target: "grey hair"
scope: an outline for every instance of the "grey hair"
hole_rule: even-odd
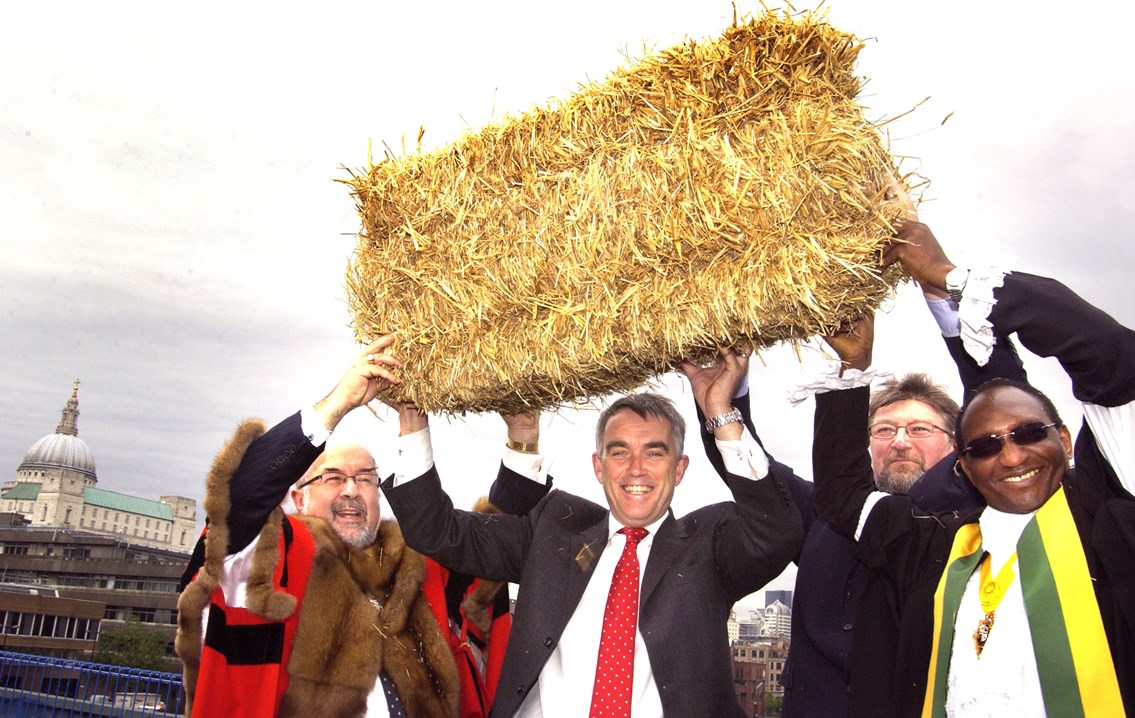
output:
[[[600,415],[596,429],[596,453],[603,455],[603,440],[607,425],[612,416],[623,410],[630,410],[643,419],[654,417],[667,421],[671,428],[671,436],[678,457],[684,454],[685,421],[669,398],[653,393],[638,393],[622,397],[604,410]]]
[[[953,434],[959,411],[958,405],[943,386],[934,382],[927,374],[919,372],[911,372],[900,378],[893,377],[883,382],[871,396],[869,406],[869,424],[874,422],[875,414],[881,409],[897,402],[911,400],[918,401],[932,408],[940,417],[948,433]]]

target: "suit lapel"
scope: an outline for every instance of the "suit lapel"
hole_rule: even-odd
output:
[[[570,537],[571,562],[568,594],[563,603],[574,609],[583,593],[607,543],[608,519],[605,513],[601,521]]]
[[[669,510],[668,515],[664,522],[660,525],[656,535],[653,539],[646,568],[643,574],[640,590],[640,606],[644,605],[652,593],[657,587],[679,554],[685,536],[679,524],[674,518],[672,510]]]

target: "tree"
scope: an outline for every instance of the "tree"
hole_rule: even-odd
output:
[[[165,631],[142,624],[137,617],[129,617],[124,624],[101,633],[97,641],[94,657],[95,662],[126,667],[169,672],[174,668],[174,662],[167,656],[166,647],[168,642]]]
[[[782,697],[769,693],[765,693],[765,709],[766,715],[780,715],[782,708]]]

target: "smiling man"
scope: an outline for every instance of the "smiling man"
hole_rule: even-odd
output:
[[[207,528],[182,581],[176,649],[183,661],[190,716],[209,718],[265,718],[324,715],[337,718],[448,718],[456,714],[484,716],[495,682],[496,655],[507,640],[507,594],[494,604],[497,585],[474,584],[472,577],[447,572],[406,547],[396,522],[382,519],[377,468],[372,454],[360,445],[332,440],[332,433],[346,413],[372,400],[382,382],[396,382],[399,363],[386,352],[394,337],[377,339],[351,363],[330,395],[267,430],[261,421],[244,421],[214,462],[206,487]],[[285,515],[279,505],[290,491],[298,515]]]
[[[488,520],[453,508],[433,468],[427,419],[411,407],[400,408],[403,463],[382,486],[411,546],[457,570],[518,583],[520,588],[493,715],[535,717],[673,718],[736,717],[747,715],[735,699],[726,624],[732,604],[777,576],[800,547],[801,520],[780,471],[743,427],[731,401],[748,365],[748,357],[727,350],[713,367],[683,366],[699,406],[708,415],[728,468],[725,480],[735,501],[707,506],[679,518],[669,509],[673,493],[685,474],[684,420],[667,398],[645,393],[623,397],[604,410],[598,422],[593,467],[608,502],[607,508],[561,491],[549,491],[525,517],[500,515]],[[528,480],[532,494],[543,493],[546,485]],[[535,466],[544,460],[533,453]]]
[[[624,409],[604,414],[597,428],[597,447],[592,459],[596,477],[602,485],[613,517],[624,527],[644,527],[656,522],[668,512],[675,488],[680,483],[688,465],[688,457],[680,454],[683,443],[679,433],[685,426],[675,426],[665,405],[652,395],[639,395],[638,399],[628,399],[623,404]]]
[[[1056,357],[1068,373],[1086,418],[1075,445],[1051,401],[1035,387],[999,379],[985,384],[962,406],[955,435],[959,458],[955,471],[969,479],[989,507],[937,514],[921,512],[907,498],[873,492],[870,460],[854,430],[867,408],[866,387],[817,395],[815,469],[817,510],[838,530],[858,539],[857,557],[889,586],[889,604],[863,604],[852,671],[853,714],[887,716],[1111,716],[1135,714],[1135,499],[1135,333],[1053,280],[1015,272],[958,270],[924,225],[906,225],[886,256],[901,263],[917,281],[960,293],[967,348],[979,361],[989,354],[991,335],[1016,333],[1022,344],[1038,355]],[[857,332],[832,341],[849,368],[865,369],[870,361],[870,325],[865,322]],[[867,642],[888,642],[896,647],[893,665],[861,659]]]
[[[316,460],[290,493],[298,514],[323,518],[344,541],[358,548],[367,548],[376,539],[380,516],[380,507],[377,470],[372,454],[359,444],[345,444],[330,448]]]

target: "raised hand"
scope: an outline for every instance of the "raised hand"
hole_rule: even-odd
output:
[[[864,315],[845,327],[840,331],[824,336],[824,340],[835,350],[841,361],[841,375],[844,369],[851,368],[863,371],[869,367],[872,359],[874,315]]]
[[[395,335],[384,335],[369,344],[348,366],[338,383],[325,398],[316,403],[314,408],[328,430],[333,429],[350,411],[373,400],[382,386],[399,383],[395,370],[402,367],[402,362],[387,351],[394,343]]]
[[[534,447],[538,444],[540,432],[540,414],[536,412],[525,412],[509,414],[501,413],[502,418],[506,424],[508,432],[508,439],[513,442],[530,445]]]
[[[945,275],[956,266],[949,260],[941,246],[929,228],[924,224],[914,221],[906,221],[899,224],[894,240],[884,251],[882,259],[884,268],[897,261],[924,289],[931,288],[944,291],[946,288]]]
[[[702,367],[688,360],[681,362],[680,368],[690,382],[692,391],[698,406],[708,418],[729,412],[732,408],[732,402],[737,390],[748,371],[749,358],[752,353],[751,346],[742,349],[722,348],[720,357],[713,365]]]

